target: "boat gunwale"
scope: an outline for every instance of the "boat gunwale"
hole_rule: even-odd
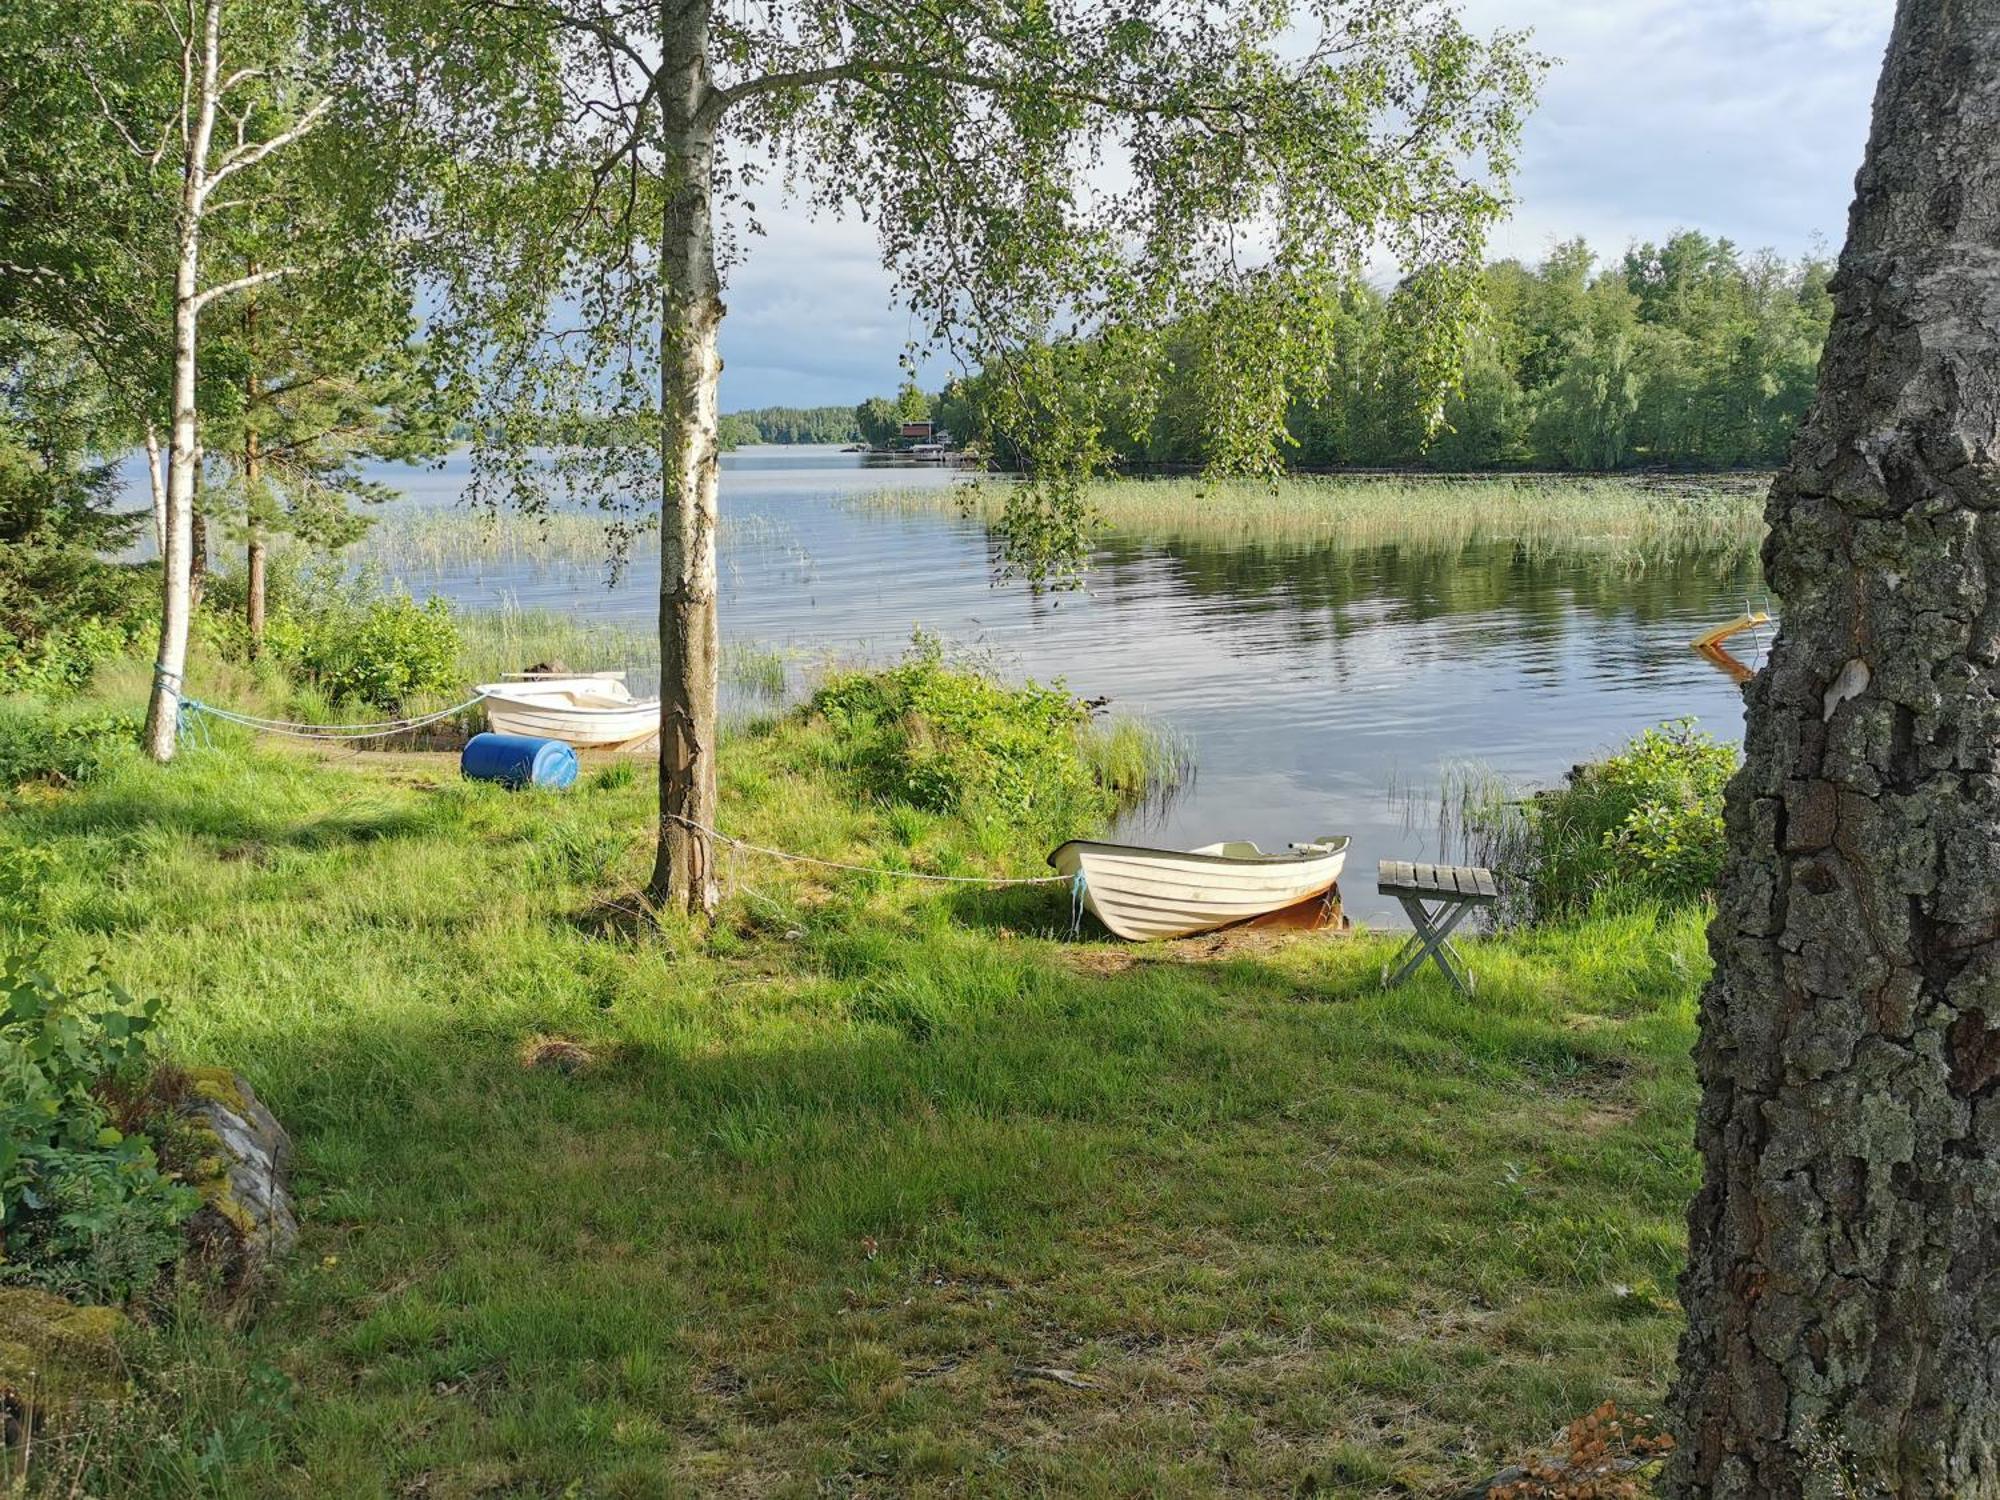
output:
[[[519,696],[509,693],[488,691],[481,694],[482,703],[500,705],[503,709],[595,718],[606,718],[651,713],[657,714],[661,707],[661,699],[635,700],[628,703],[600,707],[552,702],[554,694],[541,697]]]
[[[1331,843],[1313,846],[1312,852],[1294,851],[1247,856],[1208,854],[1150,846],[1135,846],[1096,840],[1078,839],[1066,840],[1047,856],[1047,865],[1055,868],[1063,851],[1074,848],[1080,853],[1091,852],[1156,859],[1162,856],[1205,864],[1254,868],[1282,865],[1306,865],[1332,858],[1345,856],[1351,846],[1351,835],[1335,835]]]

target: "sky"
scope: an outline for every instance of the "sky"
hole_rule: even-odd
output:
[[[1514,187],[1518,206],[1493,238],[1492,255],[1537,260],[1556,242],[1581,234],[1604,256],[1687,227],[1794,256],[1816,247],[1837,251],[1868,127],[1869,106],[1893,11],[1893,0],[1461,0],[1465,18],[1476,30],[1531,29],[1536,49],[1556,60],[1524,136]],[[907,310],[896,304],[869,225],[809,218],[797,209],[765,206],[767,237],[747,243],[748,259],[732,272],[723,335],[722,409],[772,405],[850,404],[898,385],[898,357],[912,332]],[[939,384],[947,370],[924,372]]]

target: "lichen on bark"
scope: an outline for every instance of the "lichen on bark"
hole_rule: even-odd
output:
[[[1751,684],[1745,763],[1728,796],[1730,858],[1710,939],[1717,970],[1703,998],[1697,1065],[1704,1092],[1696,1129],[1705,1181],[1692,1207],[1672,1493],[1719,1497],[2000,1495],[2000,756],[2000,3],[1903,0],[1898,10],[1840,268],[1817,402],[1771,495],[1765,565],[1783,620],[1768,668]]]

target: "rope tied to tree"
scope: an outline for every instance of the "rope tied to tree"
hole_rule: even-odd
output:
[[[856,873],[935,883],[969,885],[996,888],[1069,884],[1071,877],[1060,875],[1033,877],[994,877],[950,875],[855,864],[803,855],[753,843],[681,815],[661,814],[664,821],[675,823],[739,849],[789,862]]]

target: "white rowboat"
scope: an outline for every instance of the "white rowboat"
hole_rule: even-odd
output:
[[[484,697],[490,728],[495,732],[561,740],[577,747],[629,744],[659,731],[660,700],[635,700],[622,682],[611,676],[550,678],[483,684],[477,689]]]
[[[1252,920],[1324,896],[1332,889],[1342,870],[1350,842],[1346,836],[1329,836],[1294,846],[1287,853],[1266,853],[1249,841],[1232,841],[1181,851],[1081,840],[1067,842],[1050,854],[1048,863],[1064,876],[1082,876],[1084,905],[1115,935],[1137,941],[1185,936]]]

